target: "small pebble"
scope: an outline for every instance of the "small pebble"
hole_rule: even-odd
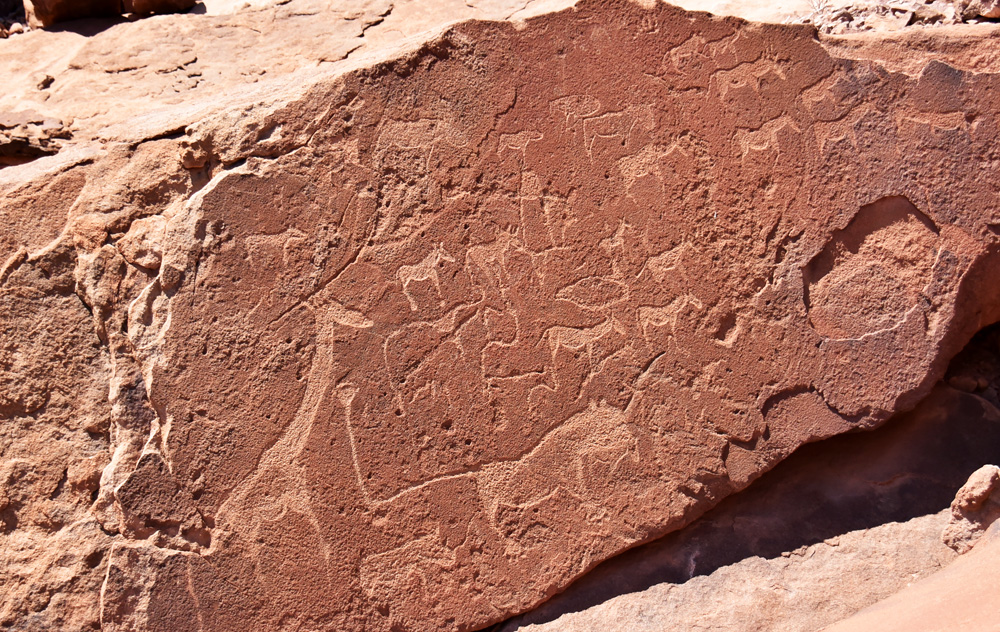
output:
[[[948,381],[949,385],[958,390],[971,393],[977,390],[979,383],[977,379],[973,377],[965,375],[952,376]]]

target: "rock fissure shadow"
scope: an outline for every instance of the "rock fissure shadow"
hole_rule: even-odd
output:
[[[93,37],[106,30],[115,26],[129,21],[125,16],[119,15],[107,15],[109,16],[89,17],[70,20],[53,24],[44,28],[44,30],[52,32],[68,32],[87,37]]]
[[[80,15],[67,18],[45,27],[44,30],[52,32],[69,32],[88,37],[93,37],[108,29],[120,24],[144,19],[152,16],[140,14],[129,14],[120,6],[115,9],[89,15]],[[189,9],[176,11],[171,13],[183,14],[207,15],[207,9],[203,2],[198,1]]]
[[[684,529],[605,561],[539,608],[490,627],[489,632],[511,632],[526,624],[549,622],[564,614],[581,611],[620,595],[642,591],[661,583],[679,584],[751,557],[772,558],[849,532],[933,514],[947,508],[970,474],[984,464],[1000,462],[1000,323],[981,330],[950,365],[945,380],[911,411],[897,416],[876,430],[843,435],[805,445],[742,492],[728,498]],[[964,390],[953,388],[948,382],[961,386]]]

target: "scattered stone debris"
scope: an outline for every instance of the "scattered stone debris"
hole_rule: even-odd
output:
[[[1000,18],[1000,0],[865,0],[844,6],[832,4],[826,0],[812,0],[811,5],[813,10],[810,14],[792,19],[792,23],[814,24],[821,32],[828,34],[839,34],[855,31],[891,31],[914,25],[933,26],[981,22]]]
[[[0,0],[0,39],[5,39],[11,36],[20,34],[31,30],[27,23],[23,5],[20,0]]]

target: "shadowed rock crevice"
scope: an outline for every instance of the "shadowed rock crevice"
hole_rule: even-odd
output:
[[[982,465],[1000,460],[1000,324],[981,330],[949,366],[946,377],[914,410],[891,419],[879,429],[843,435],[803,446],[744,491],[730,497],[685,529],[606,561],[538,609],[486,629],[496,632],[512,632],[528,625],[552,622],[566,613],[581,612],[621,595],[641,592],[659,584],[681,584],[752,557],[773,559],[854,531],[872,529],[888,523],[902,523],[947,509],[966,479]],[[705,600],[719,601],[720,596],[706,593]]]

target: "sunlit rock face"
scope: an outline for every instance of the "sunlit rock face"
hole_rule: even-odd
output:
[[[687,523],[808,441],[878,424],[924,395],[971,333],[1000,317],[996,273],[997,77],[930,62],[919,76],[893,74],[874,62],[833,59],[805,27],[758,25],[657,5],[588,1],[522,22],[461,22],[401,57],[353,63],[289,88],[279,105],[222,109],[164,135],[107,147],[60,168],[60,204],[21,182],[3,216],[15,254],[3,268],[4,292],[64,297],[57,328],[86,327],[96,369],[54,360],[51,344],[31,334],[38,306],[12,307],[13,339],[37,341],[31,372],[91,376],[104,417],[88,431],[107,451],[84,508],[103,527],[97,624],[106,630],[473,630],[535,605],[604,558]],[[20,245],[25,212],[55,217],[50,241]],[[20,167],[24,182],[55,177],[36,163]],[[1,411],[19,419],[30,414],[27,394]]]

